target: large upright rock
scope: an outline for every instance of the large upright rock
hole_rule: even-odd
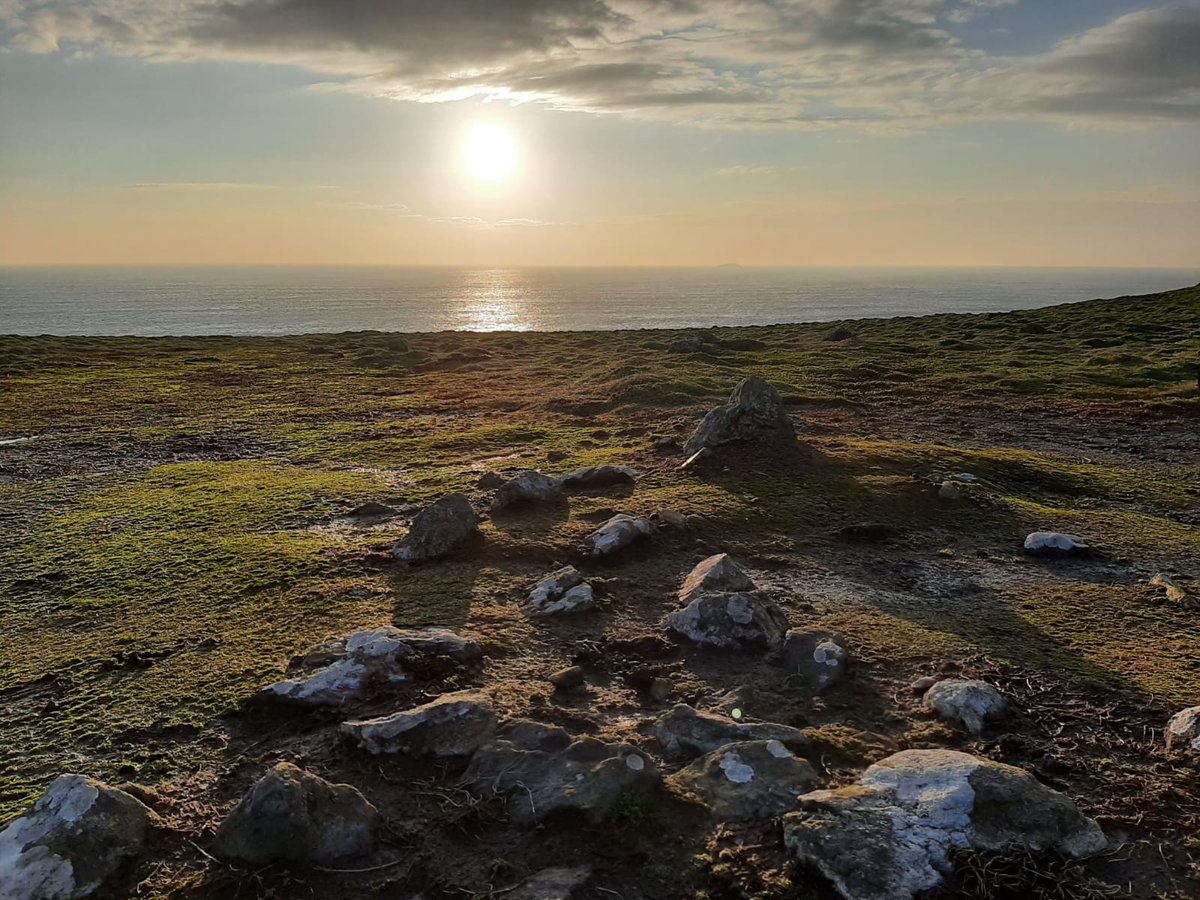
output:
[[[524,470],[499,487],[493,497],[491,508],[493,514],[503,513],[514,507],[529,504],[553,502],[562,498],[562,487],[557,479],[534,470]]]
[[[682,604],[687,604],[703,593],[718,592],[739,592],[756,590],[756,586],[747,573],[726,553],[721,553],[709,557],[696,565],[686,577],[678,593],[678,598]]]
[[[950,868],[949,853],[960,850],[999,850],[1014,846],[1034,851],[1055,850],[1074,858],[1101,852],[1108,844],[1097,823],[1083,815],[1067,797],[1047,787],[1021,769],[951,750],[904,750],[870,767],[854,786],[808,793],[799,798],[799,810],[784,818],[784,842],[794,858],[818,868],[847,900],[910,900],[916,893],[936,887]]]
[[[88,897],[110,884],[142,852],[154,815],[133,796],[81,775],[67,774],[58,777],[28,811],[0,831],[0,897],[15,900],[71,900]]]
[[[706,448],[712,448],[728,443],[765,437],[774,438],[794,436],[794,431],[781,398],[777,391],[759,376],[751,376],[739,383],[731,395],[728,403],[709,412],[686,443],[684,453],[690,456]]]
[[[464,691],[445,695],[415,708],[368,720],[348,721],[341,726],[342,733],[373,754],[400,754],[441,757],[468,756],[495,731],[496,717],[491,702],[477,693]]]
[[[403,562],[418,562],[444,556],[473,536],[478,532],[477,518],[468,498],[461,494],[450,494],[439,499],[421,511],[413,520],[407,538],[393,550],[394,555]]]
[[[788,620],[781,608],[765,594],[758,590],[730,593],[706,593],[698,596],[682,609],[671,612],[666,617],[666,623],[671,629],[695,642],[720,648],[775,647],[781,643],[788,628]]]
[[[255,783],[249,792],[218,828],[213,850],[220,857],[257,866],[284,863],[324,865],[368,853],[375,847],[376,832],[381,822],[380,813],[353,786],[341,784],[332,784],[289,763],[280,762]]]

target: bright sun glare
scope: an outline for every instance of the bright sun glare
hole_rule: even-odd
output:
[[[487,182],[498,182],[510,176],[516,168],[517,160],[516,146],[510,133],[500,125],[480,123],[472,127],[467,136],[464,146],[464,160],[468,171],[476,179]]]

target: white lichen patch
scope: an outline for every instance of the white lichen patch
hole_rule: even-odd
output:
[[[719,764],[727,779],[731,782],[737,784],[748,784],[755,778],[755,771],[750,765],[746,764],[736,752],[731,751],[725,754],[721,759]]]

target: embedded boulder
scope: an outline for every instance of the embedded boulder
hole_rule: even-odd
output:
[[[399,683],[408,679],[403,667],[403,661],[442,657],[469,667],[481,661],[482,651],[477,641],[463,637],[446,628],[402,629],[386,626],[377,629],[361,631],[314,647],[298,663],[303,674],[269,685],[260,692],[260,697],[311,706],[340,705],[361,696],[371,684]]]
[[[618,514],[611,517],[588,536],[584,541],[584,551],[595,557],[611,555],[654,533],[655,527],[648,518],[631,516],[624,514]]]
[[[577,867],[553,867],[539,871],[523,884],[510,892],[504,894],[505,900],[571,900],[577,890],[585,884],[591,876],[592,870],[587,865]]]
[[[1025,553],[1029,555],[1053,556],[1086,555],[1091,552],[1091,547],[1080,538],[1072,535],[1055,532],[1033,532],[1026,536],[1023,547]]]
[[[684,453],[690,457],[703,449],[711,449],[728,443],[766,437],[773,438],[792,438],[794,431],[779,393],[761,377],[752,376],[739,383],[732,393],[728,403],[710,411],[684,446]]]
[[[509,735],[509,740],[498,740],[480,747],[476,752],[464,776],[464,784],[476,796],[503,796],[508,813],[519,825],[532,826],[552,814],[570,810],[578,813],[594,824],[599,823],[618,799],[627,794],[651,791],[660,783],[660,776],[651,758],[627,743],[607,743],[591,737],[580,738],[557,750],[549,739],[560,738],[559,729],[529,729]]]
[[[780,644],[788,627],[787,617],[779,606],[760,590],[728,593],[706,593],[697,597],[682,609],[671,612],[666,617],[666,624],[676,632],[697,643],[723,648],[774,647]]]
[[[667,786],[674,792],[706,805],[718,821],[743,821],[767,819],[784,813],[794,808],[797,797],[811,789],[817,780],[817,773],[807,761],[797,757],[778,740],[760,740],[727,744],[703,757],[666,779]]]
[[[593,609],[595,605],[592,587],[574,567],[567,566],[541,579],[533,589],[522,607],[526,614],[532,617],[542,617],[581,612]]]
[[[379,812],[357,789],[349,785],[330,783],[287,762],[280,762],[256,782],[239,804],[219,826],[213,846],[218,857],[259,866],[280,863],[323,865],[367,854],[376,847],[376,832],[382,821]]]
[[[1169,750],[1188,750],[1200,752],[1200,706],[1196,706],[1181,711],[1172,716],[1166,728],[1166,742]]]
[[[58,777],[32,806],[0,832],[0,897],[18,900],[73,900],[88,897],[113,883],[143,851],[155,815],[132,795],[81,775],[65,774]]]
[[[973,734],[981,732],[987,721],[1000,719],[1005,715],[1007,707],[1005,699],[995,687],[981,680],[946,679],[936,682],[924,695],[924,705],[938,714],[942,719],[960,724]]]
[[[962,850],[998,851],[1013,846],[1035,851],[1055,850],[1076,859],[1103,851],[1108,843],[1096,822],[1084,816],[1066,796],[1047,787],[1021,769],[951,750],[906,750],[870,766],[855,785],[805,794],[798,799],[799,810],[784,817],[784,842],[793,858],[817,868],[847,900],[910,900],[916,894],[936,887],[951,867],[950,853]]]
[[[844,676],[849,660],[843,636],[833,632],[808,629],[792,629],[787,632],[781,651],[781,659],[786,669],[790,674],[789,681],[796,679],[814,693],[818,693],[841,680]]]
[[[493,497],[491,508],[493,514],[501,513],[519,505],[553,502],[562,498],[562,489],[558,480],[535,470],[524,470],[499,487]]]
[[[651,732],[667,753],[693,755],[710,753],[728,744],[751,741],[756,742],[775,741],[794,751],[805,752],[810,742],[800,729],[780,724],[763,722],[743,723],[724,716],[699,711],[685,704],[678,704],[655,721]]]
[[[702,594],[713,592],[735,592],[754,591],[757,587],[746,572],[726,553],[721,553],[709,557],[696,565],[686,577],[678,593],[678,598],[682,604],[686,604]]]
[[[477,517],[468,498],[461,494],[450,494],[439,499],[424,509],[414,517],[407,537],[392,551],[398,560],[408,562],[418,562],[444,556],[478,533]]]
[[[415,756],[451,757],[468,756],[494,733],[496,718],[491,702],[475,692],[459,692],[445,695],[415,708],[372,719],[348,721],[341,726],[342,734],[355,741],[362,748],[373,754],[405,754]]]
[[[561,487],[570,490],[578,490],[635,484],[639,473],[630,467],[606,465],[583,467],[562,476],[559,480]]]

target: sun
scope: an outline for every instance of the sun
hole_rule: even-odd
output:
[[[481,123],[473,126],[467,134],[463,149],[464,161],[468,172],[476,179],[483,182],[497,182],[505,180],[515,171],[517,163],[517,152],[515,143],[509,131],[501,126],[489,123]]]

